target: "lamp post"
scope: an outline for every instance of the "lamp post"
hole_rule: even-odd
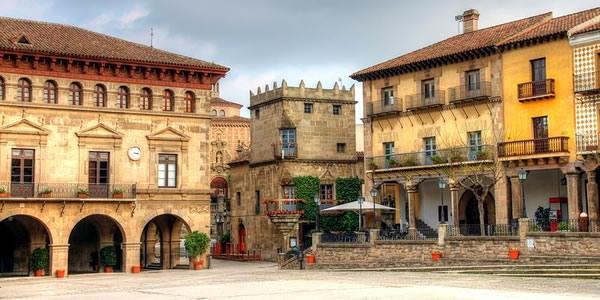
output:
[[[363,196],[359,196],[358,200],[359,206],[359,231],[362,231],[362,203],[364,202],[364,198]]]
[[[443,177],[440,177],[438,184],[439,190],[440,188],[441,198],[441,206],[439,211],[440,217],[440,222],[441,224],[445,224],[446,222],[444,211],[444,205],[443,196],[444,190],[446,187],[446,183]]]
[[[372,196],[373,206],[373,229],[376,229],[376,214],[375,199],[377,196],[378,190],[374,187],[373,187],[370,192],[371,196]]]
[[[319,224],[320,206],[320,198],[318,193],[314,195],[314,201],[317,206],[316,219],[316,231],[319,232],[320,232]]]
[[[518,177],[520,181],[521,188],[522,204],[522,217],[525,218],[527,217],[525,200],[524,193],[524,181],[526,180],[528,173],[527,171],[522,168],[521,167],[518,173]]]

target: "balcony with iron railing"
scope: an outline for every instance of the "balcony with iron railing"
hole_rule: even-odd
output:
[[[561,137],[537,138],[539,139],[522,140],[498,143],[498,158],[506,158],[524,156],[537,155],[550,154],[553,156],[557,154],[569,153],[568,144],[569,137],[559,136]]]
[[[367,116],[372,116],[384,114],[388,113],[401,112],[402,110],[402,103],[401,98],[391,98],[386,101],[379,101],[368,103],[366,107]]]
[[[274,153],[274,157],[281,160],[284,159],[293,159],[297,158],[298,152],[298,144],[296,143],[281,143],[273,144],[272,145]]]
[[[406,101],[406,109],[410,111],[411,110],[424,109],[434,107],[439,107],[445,105],[445,95],[444,91],[440,90],[435,90],[433,94],[423,94],[425,93],[411,95],[407,95],[405,99]]]
[[[520,102],[532,101],[540,99],[551,98],[555,97],[555,88],[554,79],[547,79],[544,80],[529,82],[518,84],[518,98]]]
[[[292,215],[301,215],[305,212],[300,208],[300,203],[305,203],[304,199],[273,199],[271,200],[265,200],[264,203],[266,207],[265,215],[269,216]]]
[[[600,71],[595,71],[593,72],[580,73],[574,75],[574,86],[575,92],[585,94],[595,94],[600,93]]]
[[[382,156],[368,157],[366,159],[367,166],[369,170],[373,170],[395,168],[418,168],[426,166],[432,166],[449,165],[465,163],[486,162],[493,158],[493,146],[487,145],[479,145],[468,147],[456,147],[444,149],[440,149],[433,151],[426,151],[414,152],[386,155]]]
[[[481,99],[486,99],[492,96],[492,89],[491,82],[486,82],[482,81],[467,85],[463,85],[454,87],[448,89],[448,99],[450,103],[457,103],[476,100]]]
[[[578,133],[576,136],[576,145],[577,153],[583,153],[598,152],[600,149],[600,134],[587,134]]]
[[[4,198],[29,198],[60,199],[127,199],[136,199],[136,184],[99,184],[77,183],[48,183],[44,182],[22,183],[0,182],[0,190],[6,192],[1,194],[5,194]]]

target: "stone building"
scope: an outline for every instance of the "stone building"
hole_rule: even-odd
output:
[[[2,248],[0,255],[0,273],[28,274],[30,253],[36,248],[49,248],[50,263],[45,273],[54,275],[58,269],[73,273],[97,271],[100,266],[98,252],[105,246],[114,245],[117,250],[117,270],[128,272],[136,265],[166,269],[189,263],[182,248],[182,234],[194,230],[209,233],[210,185],[210,167],[211,91],[229,69],[218,65],[160,50],[71,26],[6,18],[0,18],[0,163],[0,187],[4,193],[0,199],[0,233]]]
[[[232,217],[231,221],[233,243],[238,245],[240,251],[261,250],[265,260],[275,260],[277,251],[286,251],[290,249],[290,240],[296,241],[300,247],[304,243],[307,232],[315,227],[313,222],[298,222],[300,215],[296,210],[295,189],[293,178],[297,176],[312,176],[320,178],[320,197],[322,203],[335,198],[335,179],[339,177],[362,177],[363,172],[362,161],[357,157],[355,131],[355,113],[354,86],[347,90],[336,83],[333,89],[323,89],[320,81],[316,88],[306,88],[303,81],[299,87],[289,87],[284,80],[279,88],[275,82],[270,90],[268,84],[263,93],[259,87],[257,95],[250,92],[250,107],[252,124],[250,153],[230,163],[232,180],[231,195]]]

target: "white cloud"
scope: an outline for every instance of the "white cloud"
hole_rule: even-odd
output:
[[[145,8],[141,7],[136,7],[131,11],[123,15],[119,18],[120,25],[123,27],[130,27],[137,21],[149,15],[149,10]]]

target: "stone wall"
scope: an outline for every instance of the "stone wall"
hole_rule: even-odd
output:
[[[529,255],[567,256],[596,256],[600,257],[600,233],[570,233],[555,232],[551,233],[528,233],[527,239],[533,239],[535,248],[526,250]]]

